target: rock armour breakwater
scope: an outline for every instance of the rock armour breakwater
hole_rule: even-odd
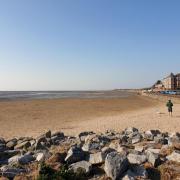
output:
[[[144,132],[139,132],[138,129],[130,127],[121,132],[109,131],[102,134],[97,134],[93,132],[83,132],[74,137],[66,136],[61,132],[57,132],[52,134],[50,130],[37,138],[24,137],[7,140],[0,138],[0,175],[5,179],[13,179],[17,180],[22,179],[75,179],[106,180],[110,179],[114,180],[149,179],[180,179],[180,133],[176,132],[177,133],[160,132],[159,130],[151,130]]]

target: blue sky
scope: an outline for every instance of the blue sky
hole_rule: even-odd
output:
[[[169,0],[32,0],[28,1],[22,0],[0,0],[0,90],[86,90],[103,89],[126,88],[136,88],[149,86],[157,80],[162,78],[171,72],[175,73],[180,72],[180,0]]]

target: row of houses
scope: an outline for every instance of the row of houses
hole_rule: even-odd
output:
[[[170,75],[166,77],[162,80],[158,80],[153,86],[153,89],[158,91],[161,90],[180,90],[180,73],[176,74],[171,73]]]

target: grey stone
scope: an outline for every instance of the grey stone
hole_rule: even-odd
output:
[[[142,179],[146,179],[148,178],[148,174],[144,167],[140,166],[134,166],[132,167],[127,171],[125,175],[122,179],[123,180],[131,180]]]
[[[105,159],[108,154],[116,150],[106,147],[105,147],[100,151],[102,152],[99,152],[92,154],[89,155],[89,162],[93,165],[101,164],[105,162]]]
[[[155,167],[159,166],[162,162],[160,158],[159,154],[156,154],[150,151],[146,151],[146,153],[148,161],[149,162]]]
[[[65,139],[64,133],[60,132],[55,132],[57,133],[52,134],[51,138],[52,144],[57,145],[63,140]]]
[[[82,148],[82,150],[88,152],[97,150],[101,149],[101,146],[99,142],[88,142],[84,144]]]
[[[8,163],[13,165],[17,164],[21,164],[24,165],[29,163],[35,160],[33,156],[29,154],[25,154],[27,155],[17,155],[12,157],[8,159]]]
[[[145,152],[150,152],[155,154],[159,154],[161,150],[159,149],[148,148]]]
[[[121,177],[126,170],[127,170],[129,164],[128,161],[127,157],[124,155],[119,154],[116,152],[110,152],[112,153],[108,154],[105,160],[105,165],[104,169],[108,177],[109,177],[113,180],[115,180]]]
[[[142,135],[137,135],[133,137],[132,136],[131,142],[132,144],[136,144],[140,142],[141,142],[142,137],[140,136]]]
[[[14,148],[17,144],[17,139],[15,138],[10,140],[9,140],[6,145],[6,147],[8,147],[10,149],[14,149]]]
[[[154,137],[158,135],[159,134],[160,134],[162,133],[158,130],[151,130],[147,131],[144,133],[145,139],[152,141],[154,140]]]
[[[21,143],[16,145],[14,148],[15,149],[26,149],[30,147],[31,145],[32,144],[28,141],[25,141]]]
[[[8,165],[6,165],[0,168],[0,174],[4,176],[4,177],[13,178],[17,175],[22,174],[20,173],[25,173],[26,171],[27,170],[23,169],[12,167]]]
[[[36,157],[36,161],[41,162],[43,162],[45,159],[45,155],[42,151],[41,153],[37,153]]]
[[[156,143],[159,144],[157,143],[164,144],[162,145],[168,144],[168,140],[165,138],[160,134],[160,135],[155,136],[154,139],[155,143]]]
[[[86,174],[89,174],[92,168],[92,167],[91,163],[90,163],[86,161],[81,161],[70,165],[69,169],[73,170],[76,174],[79,170],[82,172]]]
[[[6,150],[7,150],[7,148],[5,144],[0,144],[0,152],[2,152]]]
[[[6,144],[6,140],[5,142],[4,138],[0,138],[0,144]]]
[[[78,146],[74,146],[70,148],[66,157],[65,160],[68,164],[76,163],[76,162],[84,160],[85,156],[85,155],[81,148],[77,147]]]
[[[128,135],[138,132],[138,129],[137,129],[133,127],[129,127],[125,129],[125,134]]]
[[[93,165],[100,164],[104,163],[105,160],[103,156],[102,152],[96,152],[98,153],[90,154],[89,157],[89,162]]]
[[[130,154],[129,153],[127,157],[128,159],[131,164],[135,164],[140,165],[146,162],[147,161],[147,157],[144,155]]]
[[[142,152],[144,151],[144,147],[139,145],[137,146],[135,146],[135,151],[143,153]]]
[[[20,150],[7,150],[3,152],[0,152],[0,159],[6,159],[16,155],[20,153]]]
[[[56,136],[63,138],[65,137],[64,133],[60,131],[56,131],[58,132],[52,133],[51,137]]]
[[[34,145],[35,150],[42,150],[46,149],[46,145],[47,141],[46,137],[42,136],[43,137],[40,137],[36,139],[36,143]]]
[[[95,133],[91,132],[93,131],[87,132],[88,131],[79,133],[77,137],[81,140],[80,141],[84,142],[87,136],[89,135],[93,135]]]

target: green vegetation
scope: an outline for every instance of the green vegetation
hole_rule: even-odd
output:
[[[61,167],[59,171],[56,171],[49,166],[44,163],[42,163],[40,168],[39,175],[37,179],[38,180],[51,180],[49,179],[54,180],[86,180],[87,178],[81,169],[77,172],[79,173],[74,173],[72,170],[68,170],[68,167],[65,165]]]

